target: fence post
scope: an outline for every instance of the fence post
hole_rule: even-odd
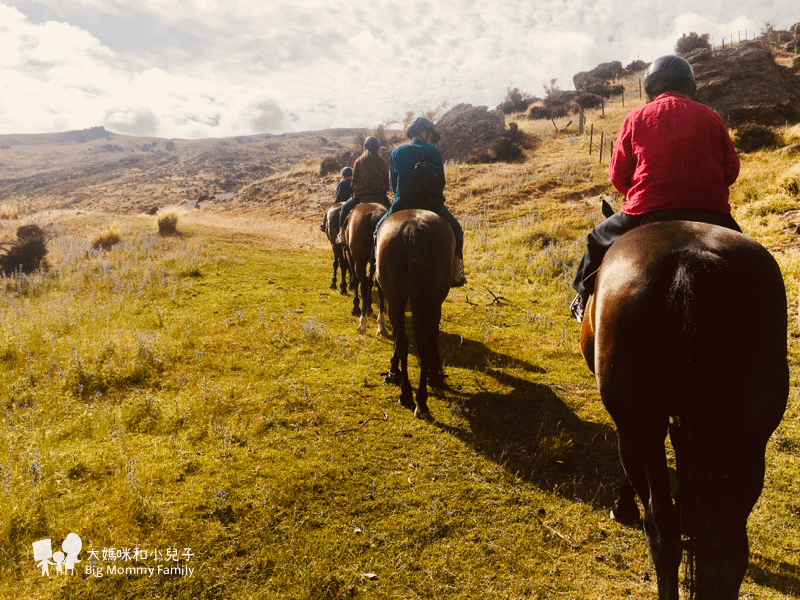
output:
[[[642,80],[643,79],[639,78],[639,98],[642,99]]]
[[[590,129],[590,134],[589,151],[589,155],[591,156],[593,149],[593,124],[592,122]]]
[[[601,103],[602,117],[604,117],[605,116],[604,111],[604,98],[601,94]]]
[[[579,108],[578,132],[579,135],[583,135],[585,130],[585,114],[583,108]]]
[[[604,133],[601,129],[601,138],[600,142],[599,161],[601,165],[603,160],[604,140]]]
[[[625,89],[623,85],[622,96],[622,103],[623,109],[625,106]]]

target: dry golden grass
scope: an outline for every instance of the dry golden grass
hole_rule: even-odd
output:
[[[788,145],[796,143],[800,143],[800,123],[792,126],[786,127],[781,133],[782,141],[784,145]]]
[[[8,203],[2,203],[0,206],[0,220],[17,220],[19,217],[19,211],[17,207],[12,205]]]

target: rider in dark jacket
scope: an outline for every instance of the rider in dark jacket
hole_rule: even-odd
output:
[[[341,202],[346,202],[353,194],[352,180],[353,174],[353,169],[349,166],[342,169],[341,174],[343,178],[338,183],[336,189],[334,203]],[[323,216],[323,221],[319,228],[323,233],[326,229],[327,219],[327,209]]]
[[[451,287],[463,286],[466,282],[463,266],[463,230],[456,219],[445,206],[445,198],[441,191],[434,196],[418,197],[411,192],[414,184],[415,165],[420,162],[429,163],[436,171],[436,175],[440,177],[443,191],[445,181],[443,160],[439,151],[434,145],[440,137],[433,123],[427,119],[420,116],[409,126],[406,133],[411,142],[400,146],[393,151],[390,158],[390,184],[394,193],[394,201],[387,213],[377,225],[375,235],[383,222],[389,215],[400,210],[416,208],[422,208],[435,212],[451,225],[456,239],[455,255],[452,267],[453,274]]]

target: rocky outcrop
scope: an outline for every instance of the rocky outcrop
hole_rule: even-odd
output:
[[[791,69],[776,63],[772,52],[766,49],[760,41],[753,41],[718,50],[698,49],[686,56],[694,70],[697,83],[697,92],[694,99],[711,107],[718,112],[731,128],[747,122],[776,126],[800,121],[800,77]]]
[[[469,104],[458,104],[444,114],[436,123],[436,128],[442,137],[437,145],[445,161],[450,160],[461,162],[466,162],[472,157],[488,151],[493,147],[496,140],[504,135],[505,129],[505,116],[500,110],[490,110],[485,106],[474,107]]]
[[[611,83],[624,75],[626,71],[618,60],[606,63],[602,63],[590,71],[579,72],[573,76],[573,84],[576,91],[601,96],[607,98],[613,95],[618,95],[622,93],[624,87]]]

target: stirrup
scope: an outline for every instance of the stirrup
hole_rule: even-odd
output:
[[[580,294],[577,294],[573,300],[570,305],[570,311],[573,317],[580,323],[582,323],[585,309],[583,300]]]

